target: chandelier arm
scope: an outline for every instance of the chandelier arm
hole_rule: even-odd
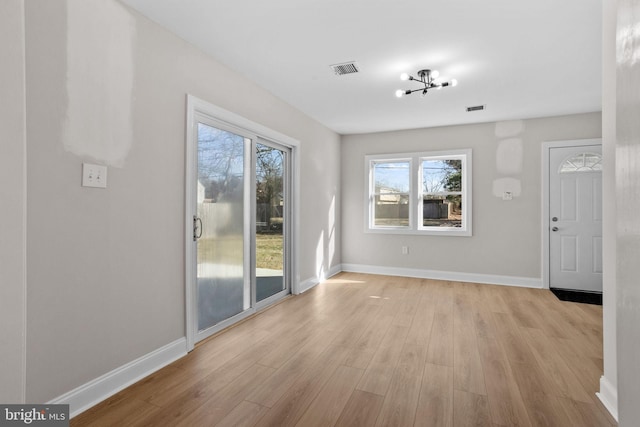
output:
[[[412,90],[410,90],[408,89],[403,92],[407,95],[411,94],[415,92],[422,92],[426,90],[433,89],[435,89],[439,87],[444,87],[449,85],[435,84],[434,84],[430,86],[425,85],[425,87]]]

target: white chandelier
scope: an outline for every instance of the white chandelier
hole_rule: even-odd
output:
[[[409,80],[418,82],[424,86],[417,89],[411,90],[410,89],[404,90],[400,89],[395,92],[396,96],[400,98],[405,95],[409,95],[418,91],[422,92],[422,96],[426,96],[428,89],[440,89],[444,87],[457,85],[457,80],[453,79],[449,81],[439,82],[434,80],[438,78],[439,74],[437,70],[424,69],[417,72],[418,78],[412,76],[404,72],[400,77],[401,80],[405,81]]]

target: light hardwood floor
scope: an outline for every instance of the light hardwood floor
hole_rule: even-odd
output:
[[[550,291],[508,287],[348,273],[342,273],[300,296],[293,297],[200,344],[192,353],[71,420],[71,426],[417,426],[615,426],[614,422],[595,396],[602,373],[602,307],[558,301]]]

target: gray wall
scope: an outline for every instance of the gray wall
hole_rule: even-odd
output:
[[[590,113],[577,115],[507,122],[466,125],[347,136],[343,137],[342,152],[343,199],[342,214],[343,237],[342,242],[342,264],[358,264],[530,278],[541,278],[541,143],[545,141],[596,138],[601,137],[601,113]],[[364,170],[364,155],[371,154],[473,148],[473,237],[383,235],[364,232],[365,217],[364,200],[365,185]],[[510,177],[520,182],[521,194],[516,193],[512,201],[504,201],[494,194],[495,181]],[[515,166],[510,174],[505,173],[504,161]],[[409,246],[409,255],[401,255],[401,246]]]
[[[185,335],[184,276],[185,94],[191,94],[301,141],[301,245],[299,252],[301,280],[308,279],[340,262],[339,246],[330,240],[339,241],[339,136],[155,24],[114,1],[60,0],[33,0],[26,3],[28,211],[28,236],[27,401],[42,402],[53,398]],[[81,165],[85,160],[109,165],[107,190],[80,187]]]
[[[24,345],[25,285],[25,234],[24,208],[26,179],[25,178],[25,128],[24,59],[24,9],[22,0],[3,0],[0,4],[0,187],[0,362],[0,403],[18,403],[24,401]]]
[[[640,24],[640,0],[618,0],[617,45],[616,135],[617,139],[616,150],[617,230],[617,335],[618,393],[619,426],[623,427],[636,426],[640,417],[640,407],[638,403],[640,396],[640,285],[640,216],[640,73],[640,64],[637,59],[640,46],[637,29]]]
[[[617,0],[603,2],[603,14],[602,113],[603,155],[604,166],[603,171],[603,356],[604,372],[601,380],[600,397],[607,401],[613,411],[616,412],[617,372],[616,343],[616,226],[617,222],[616,203],[616,183],[615,177],[616,171],[616,84],[616,24]]]

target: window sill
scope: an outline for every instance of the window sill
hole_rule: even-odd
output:
[[[463,229],[455,227],[442,227],[435,230],[421,229],[395,228],[390,227],[386,228],[366,228],[364,233],[377,234],[385,234],[408,235],[417,235],[440,236],[448,236],[471,237],[472,233],[470,229]]]

